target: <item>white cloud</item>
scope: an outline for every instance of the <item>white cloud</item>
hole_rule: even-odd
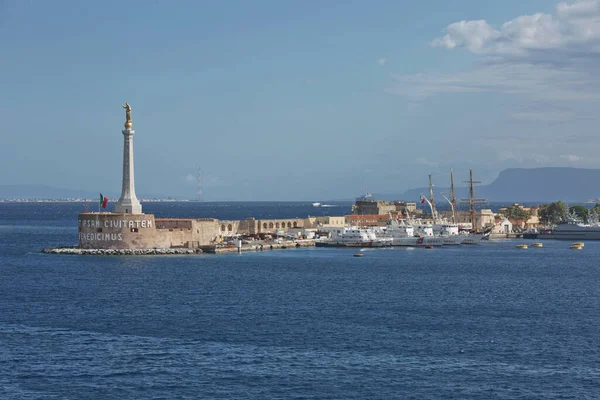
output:
[[[537,121],[556,122],[567,121],[576,118],[576,114],[572,111],[564,110],[536,110],[532,111],[528,110],[519,110],[509,114],[510,117],[516,120],[529,121],[535,122]]]
[[[388,92],[404,96],[416,100],[420,100],[443,93],[464,93],[497,92],[516,95],[521,95],[538,100],[600,100],[600,79],[591,72],[570,67],[561,68],[523,63],[503,63],[479,65],[471,69],[455,73],[439,74],[392,75],[396,83],[388,88]]]
[[[536,164],[543,164],[552,161],[550,157],[546,155],[535,153],[528,153],[524,155],[510,150],[506,150],[498,153],[498,159],[501,161],[513,161],[519,164],[529,164],[527,165]]]
[[[583,0],[558,3],[553,12],[519,16],[499,25],[493,25],[484,20],[462,21],[448,25],[443,36],[431,41],[433,47],[466,52],[476,56],[476,61],[468,68],[458,71],[392,75],[393,81],[385,90],[404,99],[408,111],[414,109],[425,111],[421,114],[436,115],[435,107],[442,108],[448,131],[454,133],[456,141],[471,147],[469,152],[481,155],[480,164],[487,161],[496,166],[532,166],[551,165],[559,162],[598,167],[598,162],[594,155],[600,150],[600,146],[593,136],[600,121],[600,40],[600,0]],[[464,110],[464,118],[476,117],[466,131],[460,115],[453,115],[449,111]],[[423,166],[435,164],[421,157],[415,161]],[[451,102],[461,102],[459,107],[443,108]]]
[[[441,38],[435,39],[430,44],[435,47],[445,47],[449,49],[464,47],[477,54],[481,53],[484,49],[485,44],[494,38],[498,36],[498,32],[493,29],[485,20],[478,20],[474,21],[462,21],[449,25],[446,29],[447,34]]]
[[[463,48],[475,54],[503,59],[522,60],[533,62],[552,60],[563,63],[565,56],[578,57],[591,55],[600,56],[600,0],[584,0],[571,3],[562,2],[558,4],[554,14],[539,13],[517,17],[496,28],[484,20],[456,22],[447,26],[443,37],[435,39],[431,42],[431,46],[451,49]]]
[[[470,69],[451,73],[422,73],[410,75],[393,75],[394,81],[386,90],[391,93],[404,97],[411,108],[431,97],[460,93],[499,93],[512,96],[522,101],[511,103],[513,109],[506,110],[507,117],[514,120],[530,121],[560,122],[582,117],[583,110],[600,107],[600,9],[600,0],[584,0],[567,3],[558,4],[553,14],[539,13],[517,17],[496,28],[484,20],[462,21],[448,25],[444,36],[433,40],[430,45],[454,50],[464,49],[480,58]]]
[[[560,158],[567,161],[571,163],[579,162],[584,160],[584,157],[579,156],[571,154],[566,154],[568,155],[561,155]]]
[[[427,158],[421,157],[419,157],[415,160],[417,164],[432,167],[437,167],[439,164],[436,162],[425,159]]]
[[[387,60],[388,59],[384,57],[377,59],[377,63],[382,66],[386,64]]]

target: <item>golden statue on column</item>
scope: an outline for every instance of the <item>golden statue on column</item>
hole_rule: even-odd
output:
[[[126,121],[124,125],[126,129],[130,129],[132,128],[131,111],[131,107],[126,101],[125,105],[121,106],[126,110]]]

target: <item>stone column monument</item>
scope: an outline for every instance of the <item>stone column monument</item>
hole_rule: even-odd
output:
[[[135,132],[132,128],[131,111],[131,106],[127,102],[123,107],[126,111],[126,117],[125,128],[122,132],[124,136],[123,170],[122,185],[122,193],[115,207],[115,213],[136,214],[142,214],[142,208],[140,203],[135,194],[134,177],[133,141],[133,136]]]

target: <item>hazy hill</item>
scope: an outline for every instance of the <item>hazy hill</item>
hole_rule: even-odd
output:
[[[0,185],[0,198],[9,199],[47,199],[70,198],[95,198],[99,196],[99,193],[82,190],[77,190],[61,188],[57,188],[44,185]]]
[[[581,202],[593,198],[600,197],[600,169],[592,169],[557,167],[550,167],[546,168],[524,169],[518,168],[503,170],[496,180],[480,190],[481,196],[496,201],[513,201],[517,202],[546,201],[555,201],[560,200]]]
[[[59,188],[43,185],[0,185],[0,199],[57,199],[78,198],[97,199],[100,193],[83,190]],[[138,198],[166,198],[167,196],[156,195],[152,194],[141,194],[137,193]],[[104,195],[115,200],[119,198],[119,193],[103,192]]]
[[[475,185],[475,197],[484,198],[490,201],[505,202],[544,202],[561,200],[571,202],[581,202],[594,198],[600,197],[600,169],[590,169],[561,167],[531,168],[513,168],[502,171],[496,179],[490,185]],[[428,188],[415,188],[407,191],[400,195],[394,196],[384,196],[409,201],[418,201],[420,193],[429,194]],[[435,187],[435,194],[438,202],[444,200],[439,194],[443,193],[448,196],[450,188]],[[468,188],[458,186],[455,190],[457,199],[468,197]]]

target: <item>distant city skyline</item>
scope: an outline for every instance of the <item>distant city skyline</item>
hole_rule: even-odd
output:
[[[201,168],[203,200],[310,200],[355,198],[363,192],[396,193],[427,185],[430,173],[438,186],[448,186],[450,167],[454,170],[456,183],[468,179],[468,169],[473,167],[475,178],[488,185],[506,168],[560,166],[600,169],[598,131],[600,124],[600,0],[558,2],[545,0],[490,2],[466,0],[453,4],[428,0],[410,4],[394,1],[350,2],[295,2],[259,1],[148,3],[134,0],[126,2],[0,2],[0,40],[4,62],[0,64],[0,128],[0,185],[42,185],[108,193],[121,192],[123,103],[131,103],[134,138],[136,193],[143,198],[150,194],[192,199],[198,196],[197,168]]]

